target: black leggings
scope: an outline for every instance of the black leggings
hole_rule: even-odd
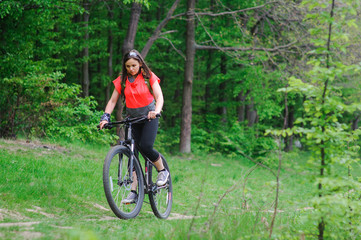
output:
[[[142,123],[133,124],[132,127],[132,135],[136,143],[139,147],[140,149],[150,161],[154,162],[159,159],[160,154],[153,147],[157,133],[158,128],[159,120],[160,119],[156,118]]]

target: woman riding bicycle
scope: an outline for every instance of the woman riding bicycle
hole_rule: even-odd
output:
[[[132,130],[132,135],[140,149],[150,161],[152,161],[158,171],[158,175],[156,185],[161,186],[167,182],[170,173],[164,167],[160,154],[153,148],[158,128],[159,120],[156,116],[161,112],[164,100],[161,88],[159,84],[160,80],[149,68],[137,50],[132,50],[124,55],[122,63],[122,74],[113,81],[115,88],[102,116],[100,122],[100,129],[102,129],[106,123],[110,122],[110,116],[115,107],[119,97],[120,97],[123,91],[125,98],[127,114],[131,117],[148,116],[149,121],[134,124]],[[137,194],[136,190],[137,182],[134,180],[131,191],[127,198],[122,200],[122,203],[127,204],[135,202],[137,198]],[[146,82],[148,80],[154,95],[153,96]]]

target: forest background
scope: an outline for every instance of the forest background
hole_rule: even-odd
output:
[[[0,1],[0,136],[7,139],[16,137],[58,139],[108,144],[116,139],[115,133],[97,132],[96,125],[113,90],[112,81],[120,74],[122,53],[134,48],[140,51],[154,73],[160,78],[165,101],[157,142],[158,150],[169,153],[218,153],[230,157],[241,155],[261,166],[279,171],[282,159],[277,151],[284,153],[302,151],[312,153],[310,164],[320,172],[313,176],[317,183],[316,203],[319,237],[323,237],[324,225],[341,219],[328,218],[326,213],[334,203],[328,197],[343,196],[343,216],[347,216],[351,225],[341,227],[348,233],[361,230],[351,223],[359,218],[359,179],[352,176],[352,167],[359,159],[358,125],[360,118],[360,28],[361,3],[352,0],[336,1],[332,0],[314,1],[284,0],[276,1],[256,0],[246,1],[224,0],[196,1],[146,1],[96,1],[24,0],[24,1]],[[112,117],[113,121],[122,117],[122,100]],[[348,169],[348,174],[340,177],[335,170],[340,167]],[[327,211],[320,206],[328,206]]]

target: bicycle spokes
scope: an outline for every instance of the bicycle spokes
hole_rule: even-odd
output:
[[[152,181],[149,197],[152,209],[155,215],[159,218],[167,218],[169,215],[171,210],[172,202],[172,192],[171,179],[170,175],[169,178],[167,182],[162,186],[158,186],[156,185],[157,179],[157,171],[155,167],[156,166],[152,166],[149,174],[151,175],[151,183]]]
[[[106,194],[108,202],[112,209],[114,213],[118,216],[122,218],[130,218],[136,216],[140,210],[141,204],[136,198],[131,199],[131,189],[139,193],[139,185],[142,184],[143,186],[143,182],[138,183],[137,174],[129,169],[130,163],[129,165],[130,158],[127,149],[119,148],[120,149],[114,150],[115,154],[106,159],[105,169],[103,179],[109,179],[104,182]],[[144,193],[143,196],[144,199]]]

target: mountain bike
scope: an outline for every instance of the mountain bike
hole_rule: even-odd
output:
[[[148,194],[150,205],[155,216],[161,219],[166,219],[170,214],[172,206],[172,182],[170,173],[168,180],[165,185],[161,186],[156,185],[157,176],[158,172],[155,166],[140,150],[137,146],[132,136],[132,125],[138,123],[150,120],[145,116],[134,118],[127,118],[123,121],[111,122],[104,125],[104,129],[109,129],[119,125],[125,130],[125,140],[112,147],[106,156],[103,167],[103,182],[106,198],[111,209],[118,218],[125,219],[135,218],[141,210],[145,194]],[[121,202],[130,193],[133,182],[136,187],[138,196],[134,203],[129,203],[125,204]],[[140,162],[138,153],[140,153],[145,161],[144,168],[144,173]],[[164,167],[170,172],[169,167],[164,157],[161,155]]]

